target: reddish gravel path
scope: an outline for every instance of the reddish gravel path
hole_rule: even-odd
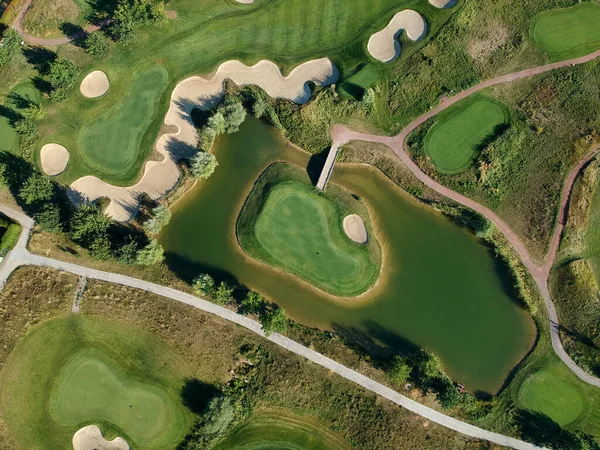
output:
[[[23,31],[21,24],[24,16],[30,7],[33,0],[27,0],[25,4],[17,16],[13,25],[13,27],[19,34],[24,41],[31,44],[47,46],[55,46],[69,43],[73,40],[85,37],[87,33],[91,33],[100,29],[100,26],[95,25],[91,25],[85,28],[83,32],[78,33],[71,36],[66,36],[58,38],[42,38],[33,36]]]
[[[342,125],[335,125],[331,131],[333,146],[341,146],[348,142],[356,140],[385,144],[392,149],[412,173],[423,183],[437,192],[477,212],[487,218],[504,234],[515,250],[523,264],[528,269],[535,281],[544,300],[551,327],[551,336],[553,348],[562,361],[582,380],[600,388],[600,379],[592,376],[577,366],[564,350],[560,341],[558,317],[548,287],[548,278],[555,259],[566,218],[568,204],[573,184],[581,169],[600,152],[600,145],[594,146],[576,165],[569,174],[564,184],[557,222],[544,263],[540,265],[536,263],[519,237],[500,217],[489,208],[442,185],[425,174],[410,157],[405,149],[407,138],[413,131],[425,122],[459,101],[486,88],[530,77],[561,68],[588,62],[600,57],[600,50],[586,56],[541,66],[502,76],[485,81],[441,102],[437,107],[419,117],[411,123],[398,135],[391,137],[354,132]]]

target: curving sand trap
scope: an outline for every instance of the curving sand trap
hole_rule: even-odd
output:
[[[40,160],[42,169],[47,175],[54,176],[63,172],[68,164],[70,156],[69,151],[62,145],[51,143],[52,144],[47,144],[42,147],[40,153]]]
[[[417,12],[413,10],[403,10],[395,15],[385,28],[371,36],[368,43],[368,52],[376,59],[383,62],[391,62],[399,56],[401,51],[401,47],[397,37],[403,29],[410,40],[415,41],[420,40],[425,34],[427,30],[427,24],[424,18]]]
[[[103,438],[101,431],[96,425],[91,425],[80,429],[74,435],[72,441],[74,450],[129,450],[129,446],[123,438],[118,437],[111,441],[108,441]]]
[[[83,96],[90,98],[96,98],[101,96],[105,94],[109,89],[110,83],[106,74],[103,71],[97,70],[88,74],[82,81],[80,86],[80,90]]]
[[[429,3],[434,6],[438,8],[449,8],[454,6],[457,2],[457,0],[429,0]]]
[[[308,85],[309,81],[319,85],[327,85],[336,81],[339,75],[337,69],[327,57],[306,62],[298,66],[286,78],[282,75],[277,65],[264,59],[252,67],[235,60],[224,62],[210,79],[195,76],[181,81],[173,90],[169,109],[164,120],[165,125],[176,127],[178,131],[161,135],[156,144],[156,150],[165,157],[162,161],[146,161],[143,177],[133,186],[127,187],[113,186],[93,176],[82,177],[74,182],[67,192],[72,202],[77,205],[84,200],[94,201],[104,197],[111,200],[106,210],[107,214],[115,220],[123,222],[131,220],[139,210],[139,196],[145,193],[152,199],[157,199],[165,195],[177,185],[181,174],[176,162],[181,159],[187,159],[195,154],[198,140],[197,132],[190,118],[191,111],[196,108],[207,110],[211,108],[222,98],[224,91],[224,81],[229,80],[240,86],[247,85],[257,85],[266,91],[271,97],[287,99],[299,104],[305,103],[311,97],[311,90]]]
[[[343,227],[346,234],[350,239],[356,242],[363,244],[367,242],[368,238],[367,231],[363,220],[360,216],[355,214],[352,214],[345,217],[343,221]]]

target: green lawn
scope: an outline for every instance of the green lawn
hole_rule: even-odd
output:
[[[32,102],[39,103],[41,100],[41,94],[33,85],[30,81],[25,81],[14,87],[10,92],[5,103],[0,110],[0,151],[18,152],[18,147],[19,137],[11,124],[12,120],[23,110],[19,106],[26,106],[20,102]],[[17,96],[17,99],[11,99],[11,95]]]
[[[483,146],[508,120],[506,111],[502,105],[484,96],[475,96],[462,101],[440,114],[435,124],[429,131],[424,142],[424,147],[439,172],[446,174],[458,174],[469,168]]]
[[[74,86],[67,101],[52,107],[40,127],[41,139],[38,146],[51,142],[59,142],[71,151],[71,157],[68,169],[56,178],[67,184],[84,175],[97,174],[110,183],[129,185],[137,180],[143,162],[150,154],[167,109],[171,91],[178,81],[192,75],[211,73],[221,62],[237,58],[247,63],[255,63],[262,59],[270,59],[278,63],[286,73],[303,61],[327,56],[335,62],[343,75],[352,73],[366,59],[366,42],[372,33],[384,27],[397,11],[407,8],[416,9],[426,17],[430,31],[423,41],[403,45],[403,60],[425,44],[450,17],[455,10],[439,10],[422,0],[375,0],[368,2],[351,2],[343,0],[312,0],[260,1],[251,6],[239,4],[233,1],[213,0],[201,2],[194,0],[175,0],[169,3],[168,8],[178,13],[177,19],[139,31],[135,42],[127,46],[115,45],[107,58],[98,62],[78,49],[70,46],[59,47],[59,54],[73,59],[82,67],[82,75],[96,69],[105,70],[111,82],[111,90],[100,99],[93,101],[83,98]],[[121,164],[115,160],[112,167],[101,167],[104,154],[98,149],[83,148],[80,134],[97,123],[100,118],[114,115],[136,84],[141,74],[159,65],[168,72],[168,83],[158,100],[158,110],[140,129],[132,132],[138,137],[132,153],[128,149],[122,157],[132,164],[115,170]]]
[[[566,9],[562,9],[544,12],[535,17],[531,26],[531,36],[534,43],[539,49],[545,52],[554,60],[560,60],[572,58],[590,53],[600,48],[600,5],[596,3],[585,3]]]
[[[172,448],[181,440],[191,423],[190,413],[181,405],[180,390],[185,379],[181,371],[185,366],[166,344],[152,336],[115,323],[96,318],[81,316],[70,316],[62,319],[55,319],[33,328],[17,345],[8,359],[0,375],[0,411],[3,419],[24,448],[33,449],[71,449],[71,438],[77,429],[90,424],[97,424],[109,439],[120,434],[133,448],[152,449]]]
[[[297,416],[286,410],[277,409],[259,411],[244,424],[235,429],[229,437],[216,446],[214,450],[329,450],[333,449],[340,450],[349,450],[350,446],[341,438],[315,420],[308,417]]]
[[[238,238],[243,249],[256,259],[293,274],[326,292],[340,296],[355,296],[367,290],[378,278],[380,266],[379,248],[370,226],[370,221],[365,207],[340,188],[332,184],[328,186],[326,195],[319,193],[301,177],[302,171],[298,168],[285,164],[274,164],[264,173],[247,200],[238,220]],[[365,220],[370,240],[366,245],[353,242],[345,235],[342,223],[344,216],[356,211]]]
[[[360,100],[364,94],[365,90],[374,85],[379,80],[380,74],[377,66],[371,63],[366,63],[361,66],[340,85],[340,92],[344,97]]]
[[[82,155],[90,167],[97,176],[109,178],[129,178],[136,175],[141,164],[139,150],[143,133],[148,127],[156,115],[158,102],[161,94],[166,86],[168,75],[164,68],[159,67],[148,70],[140,74],[133,82],[131,90],[122,101],[106,109],[106,113],[79,131],[79,146]]]

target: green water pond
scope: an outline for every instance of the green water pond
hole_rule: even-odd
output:
[[[253,118],[248,118],[238,133],[220,138],[214,150],[220,165],[209,180],[199,182],[175,204],[171,222],[160,235],[169,266],[186,278],[205,271],[218,277],[230,277],[281,305],[293,319],[305,325],[340,331],[360,342],[373,353],[387,355],[414,346],[426,348],[440,357],[447,372],[471,391],[489,393],[497,391],[512,369],[533,345],[536,332],[531,320],[516,298],[506,267],[489,249],[469,231],[433,210],[415,201],[375,169],[364,165],[336,165],[332,181],[362,199],[370,209],[377,238],[384,250],[384,262],[381,277],[376,286],[358,299],[335,300],[292,276],[254,261],[241,250],[235,235],[236,220],[245,200],[259,176],[273,161],[289,162],[305,168],[314,166],[309,155],[288,143],[277,130]]]

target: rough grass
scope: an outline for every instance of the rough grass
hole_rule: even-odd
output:
[[[151,335],[130,329],[106,320],[73,315],[47,322],[32,329],[15,348],[3,368],[0,379],[1,404],[3,417],[16,438],[27,448],[70,448],[72,435],[81,427],[90,423],[98,423],[108,436],[121,435],[132,445],[142,448],[162,448],[176,445],[183,436],[190,424],[190,414],[181,404],[180,391],[186,371],[181,362],[165,344]],[[98,375],[104,382],[98,384]]]
[[[78,5],[80,3],[86,3],[81,1],[75,2],[72,0],[39,0],[33,2],[24,17],[22,23],[23,29],[34,36],[43,37],[57,37],[64,34],[60,27],[64,24],[84,25],[85,21],[83,12]]]
[[[122,101],[106,109],[101,116],[92,117],[90,122],[79,131],[79,140],[81,155],[94,174],[110,182],[117,182],[130,179],[138,173],[141,163],[139,149],[143,133],[155,117],[157,112],[157,103],[166,85],[168,74],[163,68],[159,67],[142,72],[133,82],[132,89]]]
[[[532,40],[538,48],[548,54],[552,60],[559,60],[577,57],[590,53],[600,48],[600,4],[596,3],[584,3],[570,8],[543,12],[536,16],[531,25],[531,36]]]
[[[463,172],[470,167],[480,150],[486,146],[506,123],[508,119],[505,109],[497,102],[482,96],[474,96],[463,101],[439,115],[435,124],[429,131],[424,143],[425,152],[430,156],[438,171],[447,174],[454,174]]]
[[[340,188],[330,183],[325,194],[317,192],[307,181],[307,177],[300,169],[289,165],[275,164],[262,174],[246,201],[238,219],[237,230],[238,239],[243,249],[256,259],[289,272],[329,293],[342,296],[354,296],[363,292],[374,283],[379,274],[380,262],[379,251],[374,251],[379,245],[375,242],[365,245],[352,242],[345,234],[342,223],[345,216],[351,213],[358,213],[368,223],[367,209]],[[372,232],[369,241],[375,241]],[[327,194],[329,190],[334,191],[332,195]]]

